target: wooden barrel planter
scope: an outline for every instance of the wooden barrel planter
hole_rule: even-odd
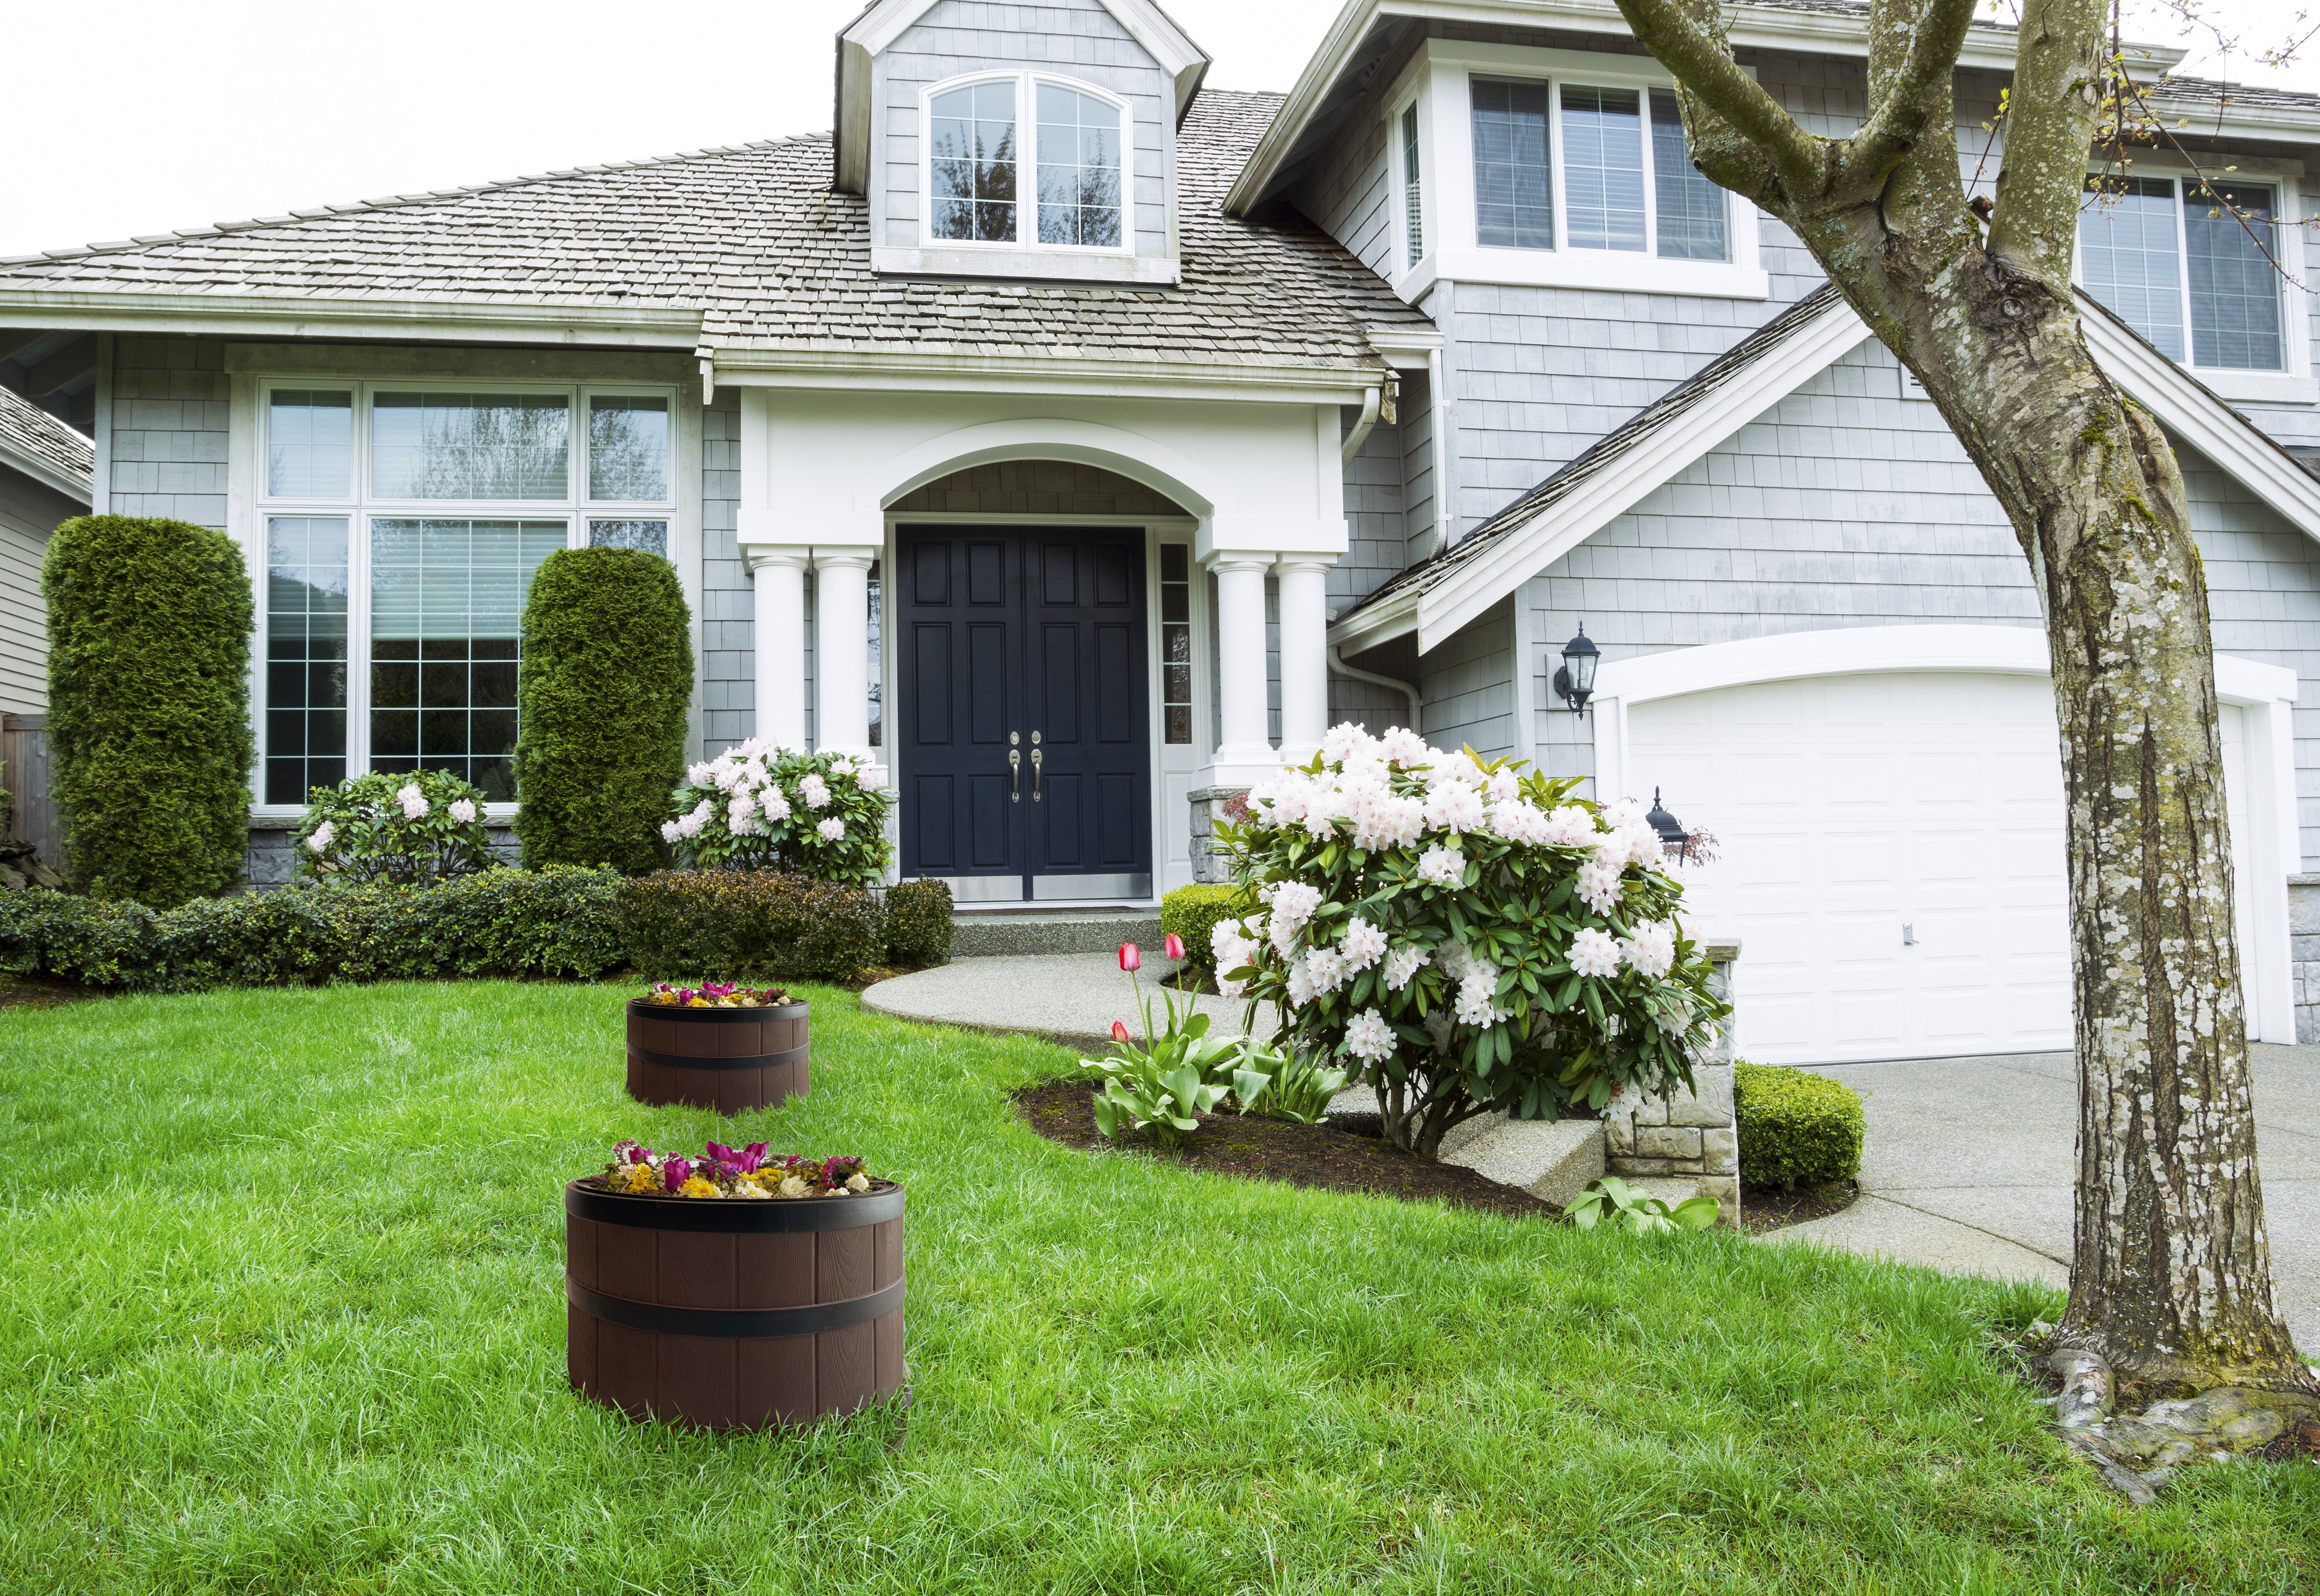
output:
[[[616,1194],[574,1182],[566,1186],[568,1378],[587,1397],[634,1417],[722,1430],[808,1423],[893,1397],[904,1383],[904,1190],[888,1182],[854,1197],[784,1200],[686,1199]]]
[[[649,1105],[681,1104],[716,1109],[728,1115],[777,1105],[809,1090],[808,1004],[754,1008],[684,1007],[631,1001],[627,1005],[627,1085],[631,1097]]]

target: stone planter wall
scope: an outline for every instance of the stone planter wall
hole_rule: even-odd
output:
[[[1202,884],[1226,884],[1230,881],[1230,872],[1214,851],[1214,825],[1220,820],[1245,818],[1245,806],[1240,806],[1228,818],[1228,806],[1237,805],[1250,789],[1239,786],[1218,786],[1193,790],[1189,795],[1191,829],[1190,848],[1193,882]]]
[[[295,838],[305,818],[301,814],[255,816],[249,821],[248,844],[240,885],[267,891],[291,883],[295,877]],[[502,863],[512,866],[520,863],[520,842],[507,824],[486,824],[493,850]]]
[[[1697,1093],[1672,1100],[1622,1093],[1604,1111],[1605,1159],[1609,1173],[1625,1177],[1668,1177],[1696,1181],[1699,1193],[1716,1197],[1724,1224],[1739,1223],[1740,1184],[1733,1085],[1736,1014],[1725,1027],[1709,1055],[1693,1060]],[[1711,989],[1727,1002],[1731,1001],[1731,971],[1741,949],[1738,941],[1708,943],[1706,951],[1712,966]]]
[[[2296,1040],[2300,1043],[2320,1041],[2320,875],[2297,875],[2288,876],[2291,946],[2291,982],[2296,1014]]]

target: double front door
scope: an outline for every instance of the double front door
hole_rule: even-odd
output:
[[[1141,529],[924,525],[897,530],[893,609],[900,699],[895,750],[902,802],[902,874],[947,879],[958,902],[1146,898],[1152,893],[1151,751],[1148,716],[1144,534]]]

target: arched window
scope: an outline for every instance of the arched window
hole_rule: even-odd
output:
[[[1038,242],[1118,248],[1122,235],[1121,132],[1119,107],[1060,84],[1037,84],[1038,123]]]
[[[927,98],[928,238],[932,241],[1119,251],[1129,241],[1125,210],[1125,113],[1120,103],[1097,93],[1024,72],[937,88]],[[1027,168],[1034,176],[1034,191],[1023,194],[1020,173]]]
[[[932,97],[929,166],[932,236],[942,240],[1013,242],[1017,236],[1016,82],[1008,79],[968,85]]]

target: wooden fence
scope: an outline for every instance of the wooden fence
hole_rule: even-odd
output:
[[[64,866],[63,831],[51,789],[51,759],[44,714],[7,713],[0,716],[0,784],[5,786],[13,801],[14,819],[6,833],[34,845],[41,862],[60,871]]]

